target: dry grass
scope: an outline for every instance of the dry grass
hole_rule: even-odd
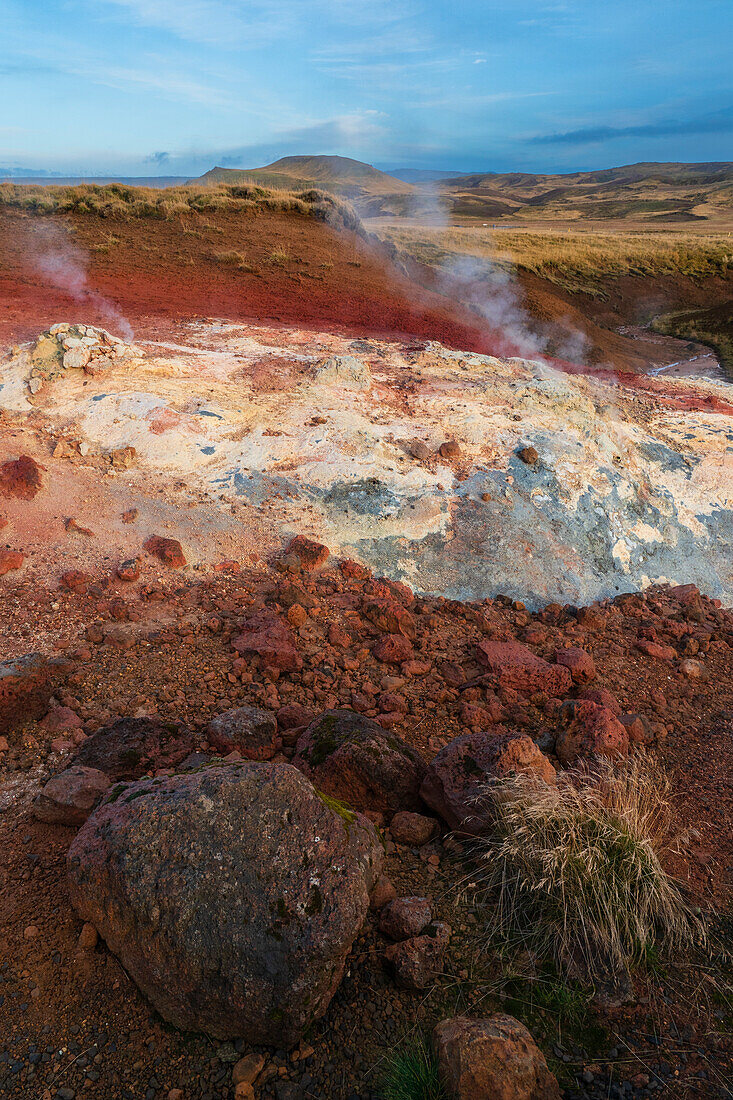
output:
[[[505,941],[525,944],[565,968],[579,965],[593,981],[624,973],[654,948],[688,949],[706,942],[705,925],[687,903],[678,885],[663,869],[659,855],[670,842],[671,816],[666,778],[649,758],[640,753],[620,766],[600,759],[583,771],[565,772],[552,787],[524,774],[497,781],[487,790],[495,815],[495,834],[481,842],[482,883],[497,898],[489,929]]]
[[[598,294],[603,280],[624,275],[655,276],[683,275],[696,278],[733,275],[733,238],[727,234],[704,235],[680,232],[640,233],[610,231],[605,233],[550,229],[540,231],[503,229],[496,231],[480,228],[406,228],[390,225],[379,232],[412,258],[435,267],[453,267],[466,255],[510,269],[515,267],[530,271],[568,290]]]
[[[138,218],[167,220],[221,211],[243,215],[265,212],[293,213],[315,218],[341,229],[349,229],[365,236],[361,222],[350,204],[324,191],[316,189],[294,192],[244,184],[207,187],[196,185],[159,189],[126,186],[121,184],[62,186],[28,185],[0,183],[0,207],[14,208],[35,215],[88,214],[120,221]]]

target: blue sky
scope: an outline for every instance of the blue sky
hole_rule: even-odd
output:
[[[70,173],[197,174],[216,164],[253,167],[293,153],[338,153],[380,165],[463,170],[559,171],[616,165],[641,160],[733,160],[733,0],[170,0],[4,0],[0,58],[0,170],[16,167]]]

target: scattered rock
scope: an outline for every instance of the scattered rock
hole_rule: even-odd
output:
[[[561,1093],[556,1079],[549,1069],[544,1057],[524,1025],[508,1015],[498,1014],[488,1018],[456,1017],[442,1021],[435,1029],[433,1039],[441,1077],[452,1100],[560,1100]]]
[[[381,910],[379,925],[380,931],[393,940],[399,941],[418,936],[432,920],[432,913],[430,903],[427,898],[415,897],[405,897],[392,900]]]
[[[51,824],[82,825],[111,783],[107,775],[96,769],[87,767],[73,766],[50,779],[35,799],[33,805],[33,813],[37,819]]]
[[[18,459],[6,462],[0,465],[0,496],[24,500],[32,500],[42,488],[41,470],[45,468],[41,466],[31,457],[26,455],[21,455]]]
[[[596,675],[595,665],[592,655],[582,648],[571,647],[564,649],[559,649],[556,653],[556,659],[557,663],[567,668],[570,672],[574,683],[579,684],[584,684],[594,679]]]
[[[545,692],[552,697],[561,697],[567,694],[572,684],[572,678],[570,670],[562,665],[551,664],[536,655],[524,645],[516,642],[504,642],[485,639],[478,644],[477,651],[478,660],[491,673],[495,676],[498,684],[528,693]]]
[[[407,609],[394,600],[386,598],[368,598],[363,602],[362,610],[365,617],[387,635],[401,635],[413,642],[417,636],[417,627],[413,616]]]
[[[572,705],[570,712],[571,717],[570,724],[557,735],[555,747],[556,755],[562,764],[567,767],[581,760],[597,755],[612,759],[628,754],[629,742],[628,732],[611,710],[587,700],[579,700]]]
[[[444,955],[450,939],[450,927],[442,922],[435,922],[427,927],[425,934],[398,942],[387,948],[385,952],[385,959],[393,967],[396,981],[398,985],[409,990],[420,991],[429,987],[440,974]]]
[[[149,554],[156,557],[165,564],[173,568],[185,567],[187,563],[180,541],[158,535],[153,535],[146,540],[143,547]]]
[[[98,941],[98,934],[93,925],[87,922],[83,924],[77,943],[82,950],[93,951],[97,945]]]
[[[617,717],[621,714],[622,708],[615,696],[607,690],[602,688],[584,688],[578,694],[577,698],[580,700],[586,700],[595,703],[608,709]]]
[[[298,740],[293,764],[304,772],[321,790],[359,810],[378,811],[390,815],[399,810],[416,810],[420,808],[419,791],[427,766],[418,752],[396,735],[387,731],[378,723],[352,710],[340,709],[325,712],[311,723]]]
[[[518,449],[517,454],[521,461],[528,465],[535,465],[539,459],[539,455],[535,447],[530,445]]]
[[[322,567],[331,555],[329,549],[324,545],[308,539],[303,536],[298,535],[291,540],[286,549],[286,555],[297,555],[299,562],[299,567],[302,572],[310,573]]]
[[[670,661],[674,659],[677,655],[676,651],[673,647],[664,645],[645,639],[641,639],[636,642],[636,648],[641,652],[647,656],[661,660]]]
[[[100,729],[83,743],[75,757],[75,764],[87,768],[97,769],[116,781],[131,780],[163,768],[174,767],[186,758],[196,747],[195,738],[182,724],[175,722],[165,722],[149,717],[124,717]]]
[[[461,448],[457,441],[453,440],[444,441],[438,448],[438,452],[441,457],[448,460],[456,459],[461,456]]]
[[[335,385],[341,388],[357,390],[369,390],[372,386],[372,379],[371,372],[367,363],[352,356],[342,356],[337,355],[329,357],[316,371],[314,380],[319,384]]]
[[[61,585],[69,591],[80,596],[86,595],[93,579],[90,575],[79,570],[67,570],[61,576]]]
[[[39,723],[45,731],[52,733],[58,733],[73,730],[81,730],[83,726],[83,722],[77,713],[68,707],[62,706],[53,706]]]
[[[33,653],[10,661],[0,662],[0,732],[5,733],[9,732],[22,722],[39,717],[48,710],[49,701],[55,686],[60,681],[67,664],[60,660],[50,660],[39,654]]]
[[[282,671],[299,670],[303,663],[297,651],[295,638],[289,627],[279,618],[268,612],[255,612],[243,625],[241,634],[233,640],[232,645],[241,656],[252,655],[259,657],[262,666]]]
[[[125,560],[118,565],[116,572],[119,579],[126,582],[133,582],[138,580],[140,576],[140,561],[136,558]]]
[[[384,855],[376,830],[365,817],[336,813],[300,772],[286,764],[243,762],[157,780],[143,779],[115,801],[108,800],[85,822],[67,856],[71,901],[81,917],[93,924],[164,1018],[183,1030],[200,1030],[218,1039],[240,1038],[247,1043],[292,1047],[311,1023],[323,1015],[339,983],[349,949],[365,918],[369,893],[381,871]]]
[[[556,780],[556,772],[551,763],[530,737],[499,729],[495,731],[468,734],[457,738],[441,750],[430,764],[420,791],[423,800],[442,817],[451,829],[459,829],[464,832],[481,832],[486,828],[490,807],[485,789],[490,780],[518,773],[536,775],[539,780],[550,784]]]
[[[395,814],[390,823],[390,834],[393,840],[397,843],[416,847],[420,847],[426,844],[436,836],[438,831],[438,822],[433,818],[418,813],[403,811]]]
[[[379,910],[384,906],[396,898],[396,891],[394,886],[390,880],[382,873],[378,879],[372,891],[370,898],[370,908],[373,910]]]
[[[6,550],[0,550],[0,576],[4,576],[9,572],[18,570],[22,567],[24,560],[24,554],[18,551]]]
[[[430,459],[432,453],[430,449],[424,441],[417,439],[411,441],[409,448],[409,452],[417,461],[426,462]]]
[[[206,736],[211,745],[224,754],[237,750],[244,758],[252,760],[269,760],[278,752],[283,744],[277,733],[277,722],[272,712],[250,706],[240,706],[220,713],[210,721],[206,729]]]

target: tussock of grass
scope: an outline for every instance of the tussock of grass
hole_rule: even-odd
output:
[[[615,232],[601,233],[548,229],[540,232],[505,229],[493,232],[484,228],[416,229],[392,226],[381,231],[382,235],[419,262],[436,267],[454,267],[465,255],[491,262],[500,267],[525,269],[568,290],[598,295],[603,280],[626,275],[647,276],[667,276],[682,275],[695,278],[729,275],[733,270],[733,243],[728,235],[707,235],[678,232],[654,233]]]
[[[391,1052],[387,1058],[386,1067],[383,1073],[380,1092],[381,1100],[448,1100],[446,1091],[440,1079],[437,1062],[433,1052],[424,1039],[420,1037]]]
[[[319,189],[310,189],[298,192],[270,189],[253,184],[219,185],[212,187],[193,185],[161,189],[126,186],[122,184],[61,186],[27,185],[6,183],[0,185],[0,207],[15,208],[35,215],[74,214],[92,214],[104,218],[123,220],[138,218],[168,220],[198,214],[221,211],[245,215],[266,211],[292,213],[315,218],[339,228],[352,230],[364,236],[365,232],[352,206],[347,202]]]
[[[671,816],[667,780],[650,759],[640,753],[620,766],[600,759],[586,770],[564,773],[552,787],[522,774],[497,781],[489,789],[495,811],[495,833],[481,843],[482,884],[497,897],[489,927],[492,935],[528,946],[565,967],[579,967],[594,981],[625,973],[654,946],[683,951],[706,941],[705,927],[686,902],[677,883],[663,870],[659,854],[670,841]]]

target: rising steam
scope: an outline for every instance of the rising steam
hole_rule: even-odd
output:
[[[31,227],[28,252],[30,266],[44,276],[48,284],[60,290],[82,305],[90,307],[112,327],[116,328],[120,336],[130,342],[134,335],[130,323],[113,303],[89,286],[87,272],[87,258],[83,251],[69,239],[68,233],[52,222],[39,220]]]

